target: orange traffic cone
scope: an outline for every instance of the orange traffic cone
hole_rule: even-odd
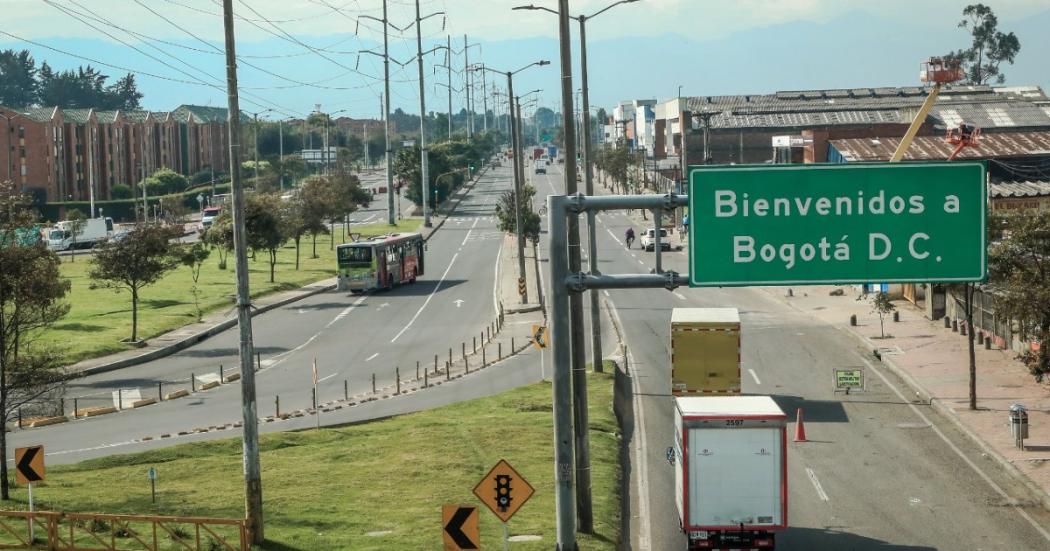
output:
[[[797,408],[796,428],[794,442],[806,442],[807,440],[804,425],[802,409],[801,408]]]

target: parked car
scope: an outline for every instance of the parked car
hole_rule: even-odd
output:
[[[650,228],[643,232],[641,239],[641,245],[644,250],[649,251],[654,251],[655,247],[656,229]],[[661,248],[663,250],[671,250],[671,245],[668,239],[668,233],[666,229],[660,228]]]

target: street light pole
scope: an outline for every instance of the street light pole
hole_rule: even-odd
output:
[[[253,543],[260,544],[264,542],[263,505],[258,438],[258,414],[256,406],[255,372],[253,368],[253,345],[251,319],[251,310],[244,213],[244,198],[240,170],[241,147],[240,122],[232,0],[223,0],[229,117],[231,178],[237,287],[237,305],[239,334],[239,354],[241,373],[242,414],[243,432],[243,466],[245,490],[245,511],[250,538]]]
[[[523,178],[522,173],[523,159],[521,158],[519,134],[520,120],[516,120],[514,116],[513,72],[507,72],[508,98],[512,115],[511,116],[512,141],[514,150],[513,163],[514,174],[513,181],[514,186],[515,226],[519,274],[519,281],[525,281],[524,237],[523,232],[522,199]],[[526,304],[528,299],[527,285],[524,292],[520,296],[521,304]]]
[[[283,193],[284,186],[283,153],[283,119],[279,119],[279,167],[280,169],[279,180],[280,189]]]
[[[387,11],[387,1],[383,0],[384,56],[384,93],[385,99],[383,113],[383,117],[385,130],[386,156],[387,208],[387,221],[389,225],[396,225],[395,212],[395,192],[393,182],[393,159],[390,135],[390,123],[389,119],[390,105],[390,88],[388,36],[388,27],[389,23]]]

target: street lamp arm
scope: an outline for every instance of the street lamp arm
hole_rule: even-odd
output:
[[[640,0],[620,0],[616,2],[589,16],[581,16],[575,19],[591,19],[603,13],[616,6],[621,4],[632,3],[639,1]]]
[[[530,67],[535,66],[542,66],[549,65],[551,61],[545,60],[541,60],[536,62],[531,63],[517,70],[510,73],[511,75],[516,74]]]
[[[518,6],[511,9],[514,10],[530,10],[537,11],[537,10],[546,11],[558,15],[559,13],[558,11],[542,6],[537,6],[531,4],[527,6]]]

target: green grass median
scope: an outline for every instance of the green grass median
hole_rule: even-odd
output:
[[[66,295],[71,310],[63,319],[42,335],[42,341],[57,344],[66,364],[126,350],[129,346],[119,341],[130,336],[131,312],[130,293],[104,289],[91,289],[88,275],[91,256],[84,254],[71,261],[63,255],[62,274],[71,280],[72,290]],[[278,252],[274,283],[269,283],[269,267],[265,253],[258,254],[256,260],[249,259],[249,278],[253,297],[293,289],[334,276],[336,268],[334,252],[330,251],[331,241],[328,235],[319,235],[317,239],[317,258],[312,258],[312,239],[306,236],[300,243],[300,270],[295,270],[295,243],[289,242]],[[192,282],[189,268],[179,266],[154,285],[142,290],[139,312],[139,336],[146,340],[196,321],[196,310],[191,292]],[[202,267],[199,283],[201,307],[205,314],[229,310],[234,317],[235,274],[232,255],[228,258],[226,271],[218,269],[218,253],[213,251]],[[402,220],[395,228],[383,223],[351,226],[350,231],[365,238],[392,232],[417,231],[422,222],[418,219]],[[335,244],[343,243],[343,230],[340,225],[335,231]]]
[[[339,428],[264,435],[260,441],[267,543],[261,550],[346,550],[441,549],[441,508],[443,504],[479,504],[482,549],[501,549],[502,529],[499,520],[472,495],[473,486],[501,459],[507,460],[537,491],[509,522],[510,535],[541,535],[540,541],[511,543],[511,549],[530,550],[551,549],[556,542],[555,519],[551,386],[546,381],[485,398],[385,420]],[[69,466],[48,467],[46,482],[34,485],[35,506],[41,510],[239,518],[244,514],[240,439],[230,439],[181,445],[137,454],[112,456]],[[590,435],[595,535],[580,535],[580,550],[615,549],[619,536],[620,495],[619,432],[612,409],[612,376],[592,373],[589,377],[590,401]],[[5,508],[25,508],[26,489],[16,488]],[[152,504],[147,471],[152,466],[157,472],[157,505]],[[10,537],[0,533],[0,545]]]

